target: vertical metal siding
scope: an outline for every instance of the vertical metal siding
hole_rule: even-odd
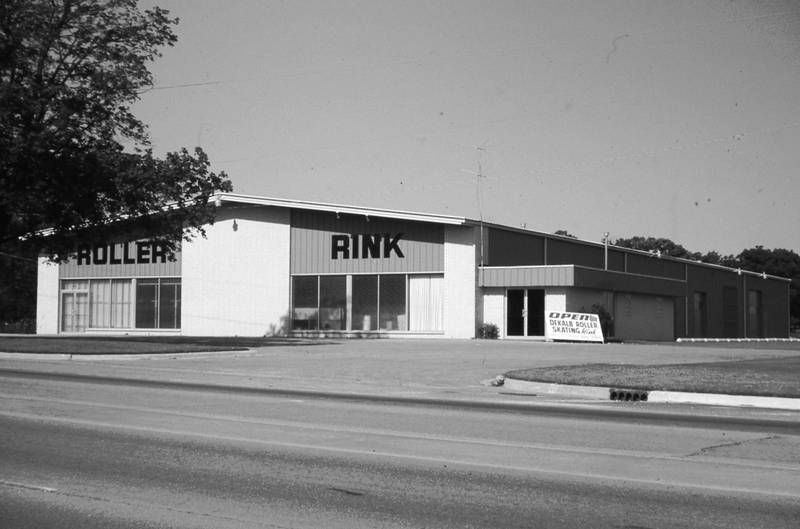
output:
[[[686,275],[686,271],[683,263],[666,259],[661,259],[654,255],[628,254],[628,272],[630,273],[684,280]]]
[[[545,238],[539,235],[521,233],[493,228],[487,230],[488,249],[485,256],[485,265],[496,266],[545,265]]]
[[[293,210],[291,224],[291,246],[290,269],[292,274],[388,273],[423,272],[444,272],[444,228],[440,225],[410,221],[376,218],[367,219],[360,216],[330,213]],[[343,254],[337,254],[337,259],[332,259],[332,236],[337,235],[352,236],[389,234],[390,239],[399,233],[404,233],[398,244],[404,256],[400,258],[393,251],[388,258],[384,257],[384,241],[380,243],[380,257],[362,258],[363,240],[359,240],[359,258],[352,258],[353,241],[348,239],[350,258],[343,258]]]
[[[579,242],[575,242],[557,239],[549,239],[548,244],[547,265],[553,265],[572,264],[582,266],[603,269],[604,265],[604,248]]]
[[[574,282],[574,266],[567,265],[566,266],[538,267],[487,268],[482,271],[481,287],[525,287],[548,286],[572,286]]]
[[[78,265],[77,260],[73,258],[59,266],[59,278],[87,278],[146,277],[150,276],[167,277],[181,277],[181,252],[177,251],[174,256],[174,261],[167,260],[163,263],[115,264],[85,264]],[[122,244],[116,244],[117,255],[122,255]],[[131,241],[130,246],[135,256],[135,244]]]

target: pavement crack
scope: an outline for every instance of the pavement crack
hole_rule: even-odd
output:
[[[342,493],[347,495],[356,496],[364,496],[365,494],[364,492],[356,491],[343,488],[335,487],[328,487],[329,490]]]
[[[685,457],[703,456],[715,450],[722,448],[729,448],[736,447],[751,443],[774,440],[779,438],[781,436],[773,435],[762,437],[752,439],[748,439],[737,441],[733,441],[704,447],[697,451],[686,455]]]

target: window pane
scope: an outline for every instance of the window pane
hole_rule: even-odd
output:
[[[131,327],[131,280],[127,279],[123,280],[111,280],[111,317],[110,326],[114,328],[127,328]]]
[[[109,280],[92,280],[90,284],[90,317],[89,326],[95,328],[107,328],[111,326],[111,285]]]
[[[375,330],[377,326],[378,286],[378,275],[354,275],[352,278],[352,317],[353,319],[351,327],[353,331],[362,331]]]
[[[62,280],[62,290],[88,290],[89,286],[88,280]]]
[[[406,279],[404,275],[382,275],[380,278],[380,329],[385,330],[407,330],[406,309]]]
[[[170,282],[160,284],[159,307],[159,328],[179,328],[180,290],[180,284]]]
[[[346,296],[346,276],[320,276],[320,330],[342,330],[346,329],[346,309],[347,305]]]
[[[138,280],[136,288],[136,328],[156,328],[157,320],[157,290],[158,284],[157,280]]]
[[[316,330],[318,327],[318,294],[317,290],[318,280],[318,276],[295,276],[293,279],[293,288],[292,297],[293,301],[292,320],[292,329],[297,330]]]
[[[85,332],[88,318],[88,295],[84,292],[70,292],[62,294],[62,315],[61,328],[63,332]]]
[[[409,277],[409,327],[411,331],[443,331],[443,276],[414,275]]]

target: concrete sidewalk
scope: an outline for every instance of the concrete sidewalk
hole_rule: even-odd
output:
[[[407,398],[466,400],[491,402],[520,401],[587,403],[581,395],[558,394],[514,395],[488,383],[498,375],[514,369],[592,363],[641,364],[663,364],[739,360],[763,357],[798,356],[798,348],[775,346],[769,350],[724,346],[693,346],[670,344],[576,344],[523,341],[453,340],[348,340],[259,347],[248,351],[137,356],[79,356],[12,354],[0,354],[0,368],[21,370],[233,386]],[[604,406],[622,405],[626,403],[602,402]]]

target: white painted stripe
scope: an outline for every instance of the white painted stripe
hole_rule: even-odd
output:
[[[34,490],[49,493],[54,493],[59,491],[54,488],[47,487],[22,483],[0,480],[0,485],[9,487],[20,488],[30,490]]]

